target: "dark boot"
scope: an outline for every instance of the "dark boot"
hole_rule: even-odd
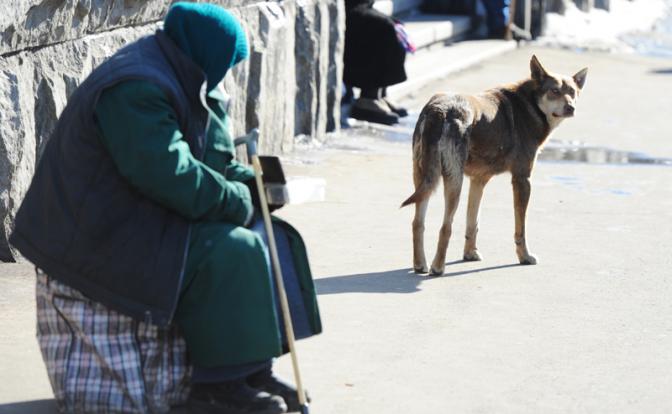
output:
[[[253,374],[246,380],[250,386],[257,389],[262,390],[270,394],[281,396],[287,404],[288,412],[301,412],[301,407],[298,398],[297,389],[292,385],[283,381],[274,375],[273,374],[271,368]],[[305,389],[306,401],[310,403],[310,397]]]
[[[387,88],[382,88],[380,92],[382,99],[390,110],[399,117],[402,118],[408,116],[408,110],[395,104],[387,97]]]
[[[386,103],[381,99],[373,99],[361,97],[355,101],[350,111],[350,117],[360,120],[388,125],[393,125],[397,123],[399,119],[397,115],[391,111],[389,109]]]
[[[391,111],[401,118],[408,116],[408,112],[406,108],[401,107],[393,103],[386,97],[384,97],[383,100],[387,105]]]
[[[287,405],[281,397],[250,387],[245,380],[237,380],[211,384],[201,383],[194,384],[188,402],[189,413],[247,414],[279,414],[287,412]]]

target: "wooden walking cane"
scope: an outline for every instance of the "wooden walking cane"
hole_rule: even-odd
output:
[[[285,331],[292,362],[298,396],[302,414],[309,414],[309,409],[302,383],[298,362],[297,352],[295,346],[295,338],[287,296],[285,289],[284,284],[270,213],[267,202],[266,194],[262,178],[263,172],[257,151],[257,145],[259,134],[258,129],[254,129],[247,135],[235,140],[235,145],[245,143],[247,147],[247,152],[248,158],[254,169],[256,185],[258,190],[264,224],[268,239],[270,254],[283,317],[285,324]]]

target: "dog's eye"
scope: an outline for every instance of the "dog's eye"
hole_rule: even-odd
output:
[[[553,95],[558,96],[562,93],[561,92],[559,88],[553,88],[550,90]]]

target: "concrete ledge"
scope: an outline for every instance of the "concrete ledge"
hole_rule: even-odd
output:
[[[500,40],[473,40],[471,41],[464,41],[451,45],[420,52],[415,55],[409,55],[406,64],[408,78],[406,82],[388,88],[388,95],[393,99],[399,99],[409,95],[430,82],[456,72],[463,70],[480,62],[516,48],[516,42]]]
[[[471,28],[471,19],[469,16],[455,15],[417,14],[404,19],[403,22],[410,37],[415,46],[419,49],[429,46],[435,43],[442,42],[449,40],[454,40],[464,35]]]

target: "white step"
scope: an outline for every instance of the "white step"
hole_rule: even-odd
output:
[[[439,42],[445,42],[458,39],[464,35],[469,31],[471,24],[471,19],[469,16],[459,15],[417,14],[403,19],[402,20],[411,40],[415,45],[419,49],[426,47]]]
[[[483,61],[516,48],[516,41],[492,40],[471,40],[458,42],[448,46],[430,48],[412,55],[407,55],[406,66],[408,81],[390,87],[386,90],[391,99],[398,100],[412,93],[433,81],[447,76],[452,73],[458,72]]]

